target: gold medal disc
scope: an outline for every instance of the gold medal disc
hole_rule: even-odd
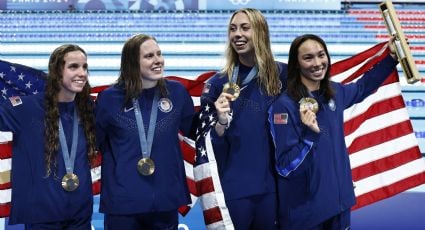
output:
[[[231,101],[235,101],[238,97],[240,94],[240,87],[235,83],[229,82],[225,84],[223,88],[223,92],[233,95]]]
[[[77,176],[73,173],[69,173],[65,174],[62,180],[61,184],[64,190],[69,191],[73,191],[77,189],[79,185],[79,180]]]
[[[146,176],[152,175],[153,174],[155,170],[155,166],[154,161],[150,158],[143,158],[138,161],[137,168],[140,174]]]
[[[313,98],[311,97],[304,97],[306,98],[302,98],[299,103],[300,103],[300,108],[304,108],[310,110],[316,114],[319,108],[318,102]]]

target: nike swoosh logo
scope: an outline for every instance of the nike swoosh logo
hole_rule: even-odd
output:
[[[129,107],[131,108],[124,108],[124,112],[128,112],[134,109],[134,107]]]

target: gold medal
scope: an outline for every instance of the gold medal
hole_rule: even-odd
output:
[[[304,97],[306,98],[302,98],[299,103],[300,103],[300,108],[304,108],[305,109],[310,110],[316,114],[319,108],[318,102],[313,98],[311,97]]]
[[[225,84],[223,88],[223,92],[233,95],[231,101],[235,101],[238,97],[240,94],[240,87],[235,83],[229,82]]]
[[[63,178],[61,183],[64,190],[69,191],[73,191],[77,189],[79,185],[79,180],[77,176],[73,173],[66,173]]]
[[[140,174],[146,176],[152,175],[153,174],[155,170],[155,166],[154,161],[150,158],[143,158],[138,161],[137,168]]]

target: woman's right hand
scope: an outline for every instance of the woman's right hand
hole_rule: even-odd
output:
[[[318,125],[318,123],[316,119],[316,114],[312,111],[310,109],[304,108],[300,108],[300,114],[302,123],[308,127],[313,131],[317,133],[320,133],[320,129]]]
[[[230,101],[233,96],[233,95],[226,93],[222,92],[220,95],[217,99],[214,104],[216,108],[218,118],[218,122],[221,124],[227,124],[228,120],[228,114],[231,110],[230,105]]]

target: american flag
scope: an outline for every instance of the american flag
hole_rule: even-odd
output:
[[[196,168],[194,168],[196,161],[195,141],[187,137],[182,137],[180,143],[182,150],[184,162],[186,175],[186,179],[191,197],[191,204],[186,206],[179,207],[179,213],[185,216],[190,210],[197,202],[198,197],[202,197],[202,190],[199,190],[198,187],[201,183],[195,177],[195,172]],[[194,101],[196,111],[199,111],[199,99],[201,95],[204,86],[204,82],[206,81],[215,74],[214,70],[209,72],[206,72],[200,75],[194,80],[189,79],[176,76],[168,76],[167,79],[173,80],[177,80],[183,84],[188,91]]]
[[[353,210],[392,196],[421,184],[425,183],[425,162],[421,154],[401,93],[401,89],[396,68],[393,72],[377,91],[362,102],[355,105],[345,111],[344,116],[345,121],[344,126],[346,144],[349,151],[357,203],[353,208]],[[199,133],[196,148],[196,161],[194,166],[195,180],[197,186],[205,223],[208,229],[230,229],[234,228],[225,203],[224,196],[220,183],[218,172],[210,137],[210,131],[216,122],[214,104],[208,104],[201,110],[207,113],[200,114]],[[337,82],[348,83],[360,78],[364,73],[388,54],[386,43],[381,43],[369,49],[332,65],[331,70],[332,80]]]
[[[357,202],[353,209],[357,209],[364,206],[389,197],[419,185],[425,183],[425,162],[419,148],[418,144],[402,95],[397,69],[396,68],[375,93],[371,95],[362,102],[352,106],[344,111],[344,124],[345,140],[350,156],[350,160]],[[332,80],[347,83],[354,81],[360,77],[367,70],[382,59],[387,54],[386,43],[381,43],[352,57],[333,64],[331,70]]]
[[[6,61],[0,60],[0,86],[1,94],[0,103],[12,96],[19,96],[36,94],[44,90],[46,75],[47,74],[42,71],[18,64],[12,63]],[[0,217],[8,217],[10,212],[11,192],[10,174],[11,170],[12,144],[12,134],[9,132],[0,132]],[[100,191],[100,156],[92,166],[91,172],[93,193],[97,195]]]

